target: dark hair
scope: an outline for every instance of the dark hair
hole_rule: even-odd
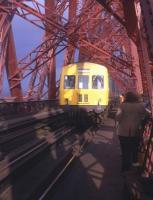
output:
[[[130,91],[126,93],[125,96],[125,102],[138,102],[139,100],[137,95],[133,92]]]

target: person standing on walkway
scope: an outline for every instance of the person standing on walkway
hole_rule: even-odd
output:
[[[138,97],[135,93],[131,92],[127,92],[125,95],[125,99],[118,109],[117,113],[116,114],[116,120],[118,123],[117,131],[119,138],[122,156],[122,171],[126,171],[129,170],[132,164],[137,162],[137,158],[138,148],[140,137],[140,129],[142,120],[144,119],[146,115],[148,115],[146,110],[143,104],[138,101]]]

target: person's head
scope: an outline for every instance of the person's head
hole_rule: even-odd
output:
[[[125,102],[134,102],[132,103],[137,102],[139,101],[138,95],[137,97],[137,94],[133,93],[135,92],[130,91],[126,93],[125,96]]]

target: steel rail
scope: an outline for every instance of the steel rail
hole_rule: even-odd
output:
[[[72,149],[70,153],[70,157],[64,166],[60,171],[55,177],[53,180],[48,186],[45,190],[40,196],[38,199],[38,200],[42,200],[46,199],[46,196],[50,193],[53,188],[57,183],[66,171],[74,161],[77,157],[79,157],[86,145],[91,141],[91,137],[93,137],[93,135],[91,136],[90,134],[88,137],[84,135],[82,139],[81,140],[83,141],[80,141],[81,143],[76,149]],[[88,128],[87,133],[89,130]],[[91,127],[90,129],[92,129]]]
[[[38,154],[40,152],[41,152],[51,146],[54,145],[66,137],[75,130],[74,127],[70,130],[69,128],[67,133],[66,131],[64,134],[58,135],[58,137],[54,139],[55,140],[50,143],[49,143],[45,140],[39,141],[40,143],[38,144],[34,147],[33,147],[27,151],[10,162],[5,166],[4,167],[0,169],[0,173],[4,173],[2,172],[8,169],[11,169],[11,166],[13,169],[14,164],[16,164],[22,161],[23,163],[28,160],[27,159],[27,158],[31,159],[31,155],[33,157],[32,155],[34,154],[34,156]],[[0,182],[1,182],[9,176],[9,174],[5,175],[7,176],[1,178]],[[19,163],[19,166],[15,166],[18,168],[20,165]]]

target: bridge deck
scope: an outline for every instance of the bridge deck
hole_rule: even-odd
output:
[[[123,188],[124,182],[121,171],[121,155],[118,138],[114,131],[114,122],[108,118],[104,125],[99,128],[95,134],[93,141],[91,142],[83,152],[78,160],[74,163],[73,167],[69,170],[63,181],[59,185],[60,190],[54,194],[52,198],[54,200],[64,199],[69,200],[90,200],[88,199],[97,200],[119,200],[126,199],[122,197],[123,193]]]

